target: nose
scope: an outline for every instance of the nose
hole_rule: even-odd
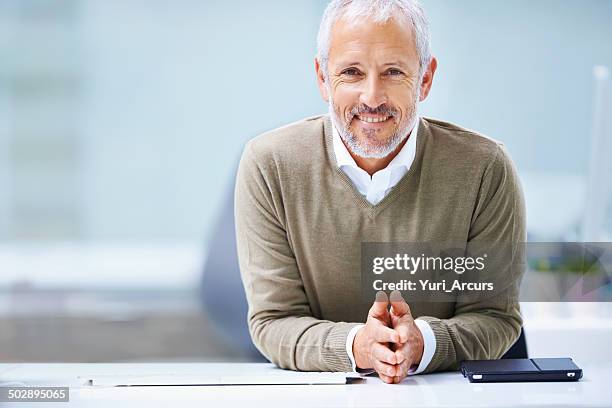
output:
[[[383,85],[381,80],[378,76],[372,75],[364,82],[364,87],[360,95],[360,102],[374,109],[375,108],[387,102],[386,92]]]

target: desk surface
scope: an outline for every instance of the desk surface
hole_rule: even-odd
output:
[[[368,377],[363,383],[343,385],[197,386],[99,388],[79,385],[78,376],[92,374],[128,374],[154,372],[171,372],[187,375],[197,373],[230,373],[245,369],[254,370],[254,364],[194,363],[174,364],[0,364],[0,382],[21,382],[31,385],[45,385],[70,386],[70,404],[52,403],[53,407],[67,406],[74,407],[160,407],[164,406],[181,407],[231,406],[266,407],[288,407],[294,408],[315,406],[352,407],[397,407],[417,406],[452,407],[535,406],[612,407],[612,390],[610,379],[612,372],[612,363],[583,365],[584,376],[581,381],[573,383],[505,383],[471,384],[457,372],[437,373],[406,378],[401,384],[393,385],[384,384],[376,377]],[[20,407],[24,404],[2,404],[2,407]],[[47,404],[37,403],[41,407]]]

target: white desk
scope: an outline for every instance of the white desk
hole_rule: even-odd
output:
[[[507,383],[471,384],[457,372],[422,375],[407,378],[399,385],[384,384],[377,377],[368,377],[362,384],[336,385],[231,386],[145,387],[100,388],[81,386],[77,380],[79,375],[116,373],[127,374],[154,372],[173,372],[186,375],[209,372],[232,372],[246,368],[244,364],[217,364],[196,363],[186,364],[0,364],[0,382],[11,381],[23,382],[29,385],[45,385],[70,386],[70,403],[50,403],[52,407],[186,407],[289,407],[293,408],[318,406],[337,407],[418,407],[426,406],[445,407],[547,406],[596,407],[612,407],[612,365],[608,363],[599,365],[583,365],[585,375],[581,381],[576,383]],[[24,408],[24,403],[4,404],[3,407]],[[45,403],[37,403],[31,406],[42,407]],[[254,369],[250,363],[248,369]]]

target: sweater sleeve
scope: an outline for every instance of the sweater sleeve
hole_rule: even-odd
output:
[[[256,158],[251,141],[246,147],[240,162],[235,189],[235,215],[238,255],[241,275],[248,302],[248,326],[254,344],[269,360],[281,368],[304,371],[351,371],[352,367],[346,351],[346,340],[349,332],[357,323],[333,322],[313,317],[296,261],[288,239],[283,217],[283,204],[277,178],[274,174],[273,166],[268,158]],[[269,170],[262,172],[262,166]]]
[[[524,243],[526,239],[525,212],[523,195],[516,171],[503,146],[498,145],[495,155],[490,161],[483,174],[476,205],[472,217],[468,241],[472,243],[496,243],[509,247],[509,253],[512,259],[498,265],[495,271],[507,284],[496,296],[486,298],[457,300],[455,304],[455,316],[446,319],[424,316],[419,318],[428,322],[433,330],[437,344],[435,354],[425,372],[458,369],[460,361],[474,359],[498,359],[512,346],[519,336],[522,323],[518,298],[518,290],[524,269]]]

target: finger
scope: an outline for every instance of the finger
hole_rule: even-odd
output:
[[[404,323],[400,323],[394,328],[395,330],[398,334],[399,338],[399,342],[403,344],[407,342],[409,338],[410,332],[410,327],[408,324]]]
[[[397,375],[397,370],[395,366],[393,365],[388,364],[381,361],[375,360],[373,364],[374,368],[379,375],[383,375],[387,376],[391,378]]]
[[[379,373],[379,376],[385,383],[392,384],[394,383],[394,377],[387,376]]]
[[[396,356],[394,352],[384,345],[379,343],[375,343],[372,347],[372,354],[374,357],[374,359],[385,363],[393,365],[397,364]]]
[[[377,318],[386,318],[388,312],[387,308],[389,304],[387,294],[383,291],[379,291],[376,295],[375,301],[369,311],[368,315]]]
[[[417,337],[414,331],[412,331],[409,336],[409,340],[401,345],[401,350],[405,355],[407,360],[411,361],[413,363],[419,362],[422,355],[424,346],[423,346],[422,342],[418,341]],[[418,327],[413,329],[418,332]]]
[[[401,364],[405,361],[406,361],[408,357],[406,352],[405,345],[403,345],[399,347],[394,351],[395,354],[396,364]]]
[[[380,326],[375,327],[374,332],[374,338],[376,342],[381,343],[400,343],[400,337],[397,331],[381,324]]]
[[[401,292],[396,290],[396,291],[391,292],[390,297],[391,309],[391,313],[396,316],[400,317],[406,315],[411,316],[411,311],[409,306],[404,299],[401,294]]]
[[[417,360],[418,354],[414,345],[410,343],[407,343],[402,347],[401,351],[405,359],[400,363],[406,365],[401,367],[405,370],[405,376],[412,366],[417,364],[419,360]],[[397,360],[397,351],[395,351],[396,355]],[[400,365],[399,361],[397,364]]]
[[[396,377],[400,377],[400,381],[405,377],[407,376],[408,372],[409,369],[411,365],[410,360],[406,359],[402,363],[395,366],[396,370]]]

